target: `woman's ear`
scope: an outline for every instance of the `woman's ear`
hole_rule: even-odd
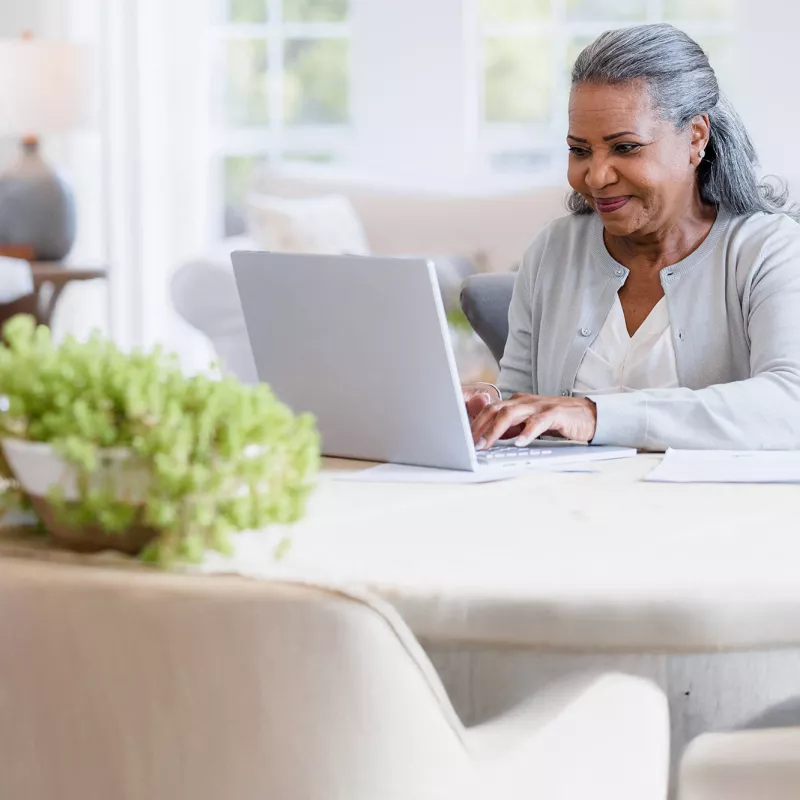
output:
[[[691,123],[691,140],[690,161],[696,168],[701,163],[706,154],[706,150],[710,139],[710,123],[708,114],[703,114],[694,118]]]

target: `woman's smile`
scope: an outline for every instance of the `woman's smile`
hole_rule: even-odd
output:
[[[599,213],[606,214],[616,212],[626,205],[631,198],[631,196],[616,196],[618,197],[604,198],[593,198],[596,209]]]

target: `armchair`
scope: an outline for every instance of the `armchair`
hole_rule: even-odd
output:
[[[0,568],[0,797],[30,800],[118,798],[129,800],[301,800],[470,800],[544,798],[570,800],[665,800],[668,768],[669,730],[666,698],[656,686],[642,679],[616,674],[587,675],[560,682],[498,718],[465,730],[422,648],[392,608],[372,597],[335,588],[224,577],[179,576],[153,572],[3,559]]]

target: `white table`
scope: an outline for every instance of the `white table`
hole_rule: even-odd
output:
[[[328,461],[306,518],[293,529],[293,549],[276,565],[271,554],[281,531],[242,534],[233,560],[209,559],[207,569],[365,586],[391,601],[426,644],[459,711],[469,724],[488,717],[562,673],[590,668],[615,668],[652,677],[669,693],[672,708],[674,759],[689,739],[702,731],[739,725],[771,705],[800,693],[800,486],[651,485],[639,479],[658,462],[658,455],[590,465],[595,474],[536,473],[508,482],[480,485],[414,485],[353,483],[334,480],[336,475],[365,467],[354,462]]]
[[[294,529],[294,547],[280,567],[270,563],[265,537],[245,534],[237,553],[237,568],[245,572],[284,575],[367,586],[392,602],[428,648],[461,714],[471,723],[489,717],[565,671],[615,668],[652,677],[669,693],[673,717],[673,756],[676,761],[686,742],[702,731],[738,726],[774,704],[800,694],[800,486],[665,485],[641,482],[641,477],[657,464],[660,456],[640,456],[635,459],[591,465],[594,474],[537,473],[504,483],[464,486],[372,484],[337,482],[332,477],[365,465],[330,461],[306,519]]]
[[[233,564],[244,572],[289,574],[328,581],[367,585],[394,603],[417,634],[433,641],[519,646],[553,651],[612,652],[686,652],[756,649],[800,645],[800,486],[673,485],[646,483],[640,480],[661,458],[655,455],[587,465],[590,474],[535,472],[515,480],[479,485],[421,485],[375,484],[334,481],[335,475],[363,468],[364,464],[329,460],[306,518],[292,530],[293,546],[284,562],[276,566],[270,558],[276,535],[242,534]]]

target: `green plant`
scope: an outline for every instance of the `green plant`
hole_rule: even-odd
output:
[[[123,353],[114,343],[96,334],[83,344],[70,337],[55,346],[47,328],[36,327],[32,317],[18,316],[6,323],[0,348],[0,435],[49,443],[64,459],[79,470],[79,500],[68,502],[55,490],[48,499],[60,517],[71,525],[98,524],[111,536],[130,527],[136,520],[159,531],[141,557],[164,566],[177,560],[198,562],[207,549],[230,553],[232,532],[295,521],[302,515],[319,461],[319,439],[313,418],[307,415],[296,416],[263,385],[248,387],[229,377],[184,376],[175,358],[160,351]],[[87,477],[96,469],[106,448],[125,447],[150,474],[149,490],[141,508],[119,501],[111,490],[92,487]],[[0,460],[0,470],[7,479],[14,479],[5,460]]]

